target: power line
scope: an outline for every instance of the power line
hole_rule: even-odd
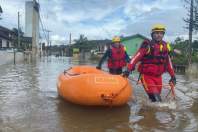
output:
[[[45,39],[47,40],[47,37],[44,26],[43,25],[42,20],[40,16],[40,12],[39,15],[39,22],[40,20],[42,30],[44,34]]]
[[[49,32],[53,32],[49,30],[48,30],[45,25],[45,23],[43,23],[42,18],[42,16],[40,12],[41,12],[41,8],[40,7],[39,18],[41,25],[42,30],[44,34],[44,36],[49,46]],[[39,0],[38,0],[38,4],[39,4]],[[46,33],[47,31],[47,35]]]
[[[44,25],[45,24],[43,24],[40,12],[39,10],[39,22],[40,20],[42,30],[44,34],[44,36],[46,40],[47,42],[48,40],[45,30]],[[39,2],[38,0],[38,4],[40,5]],[[41,11],[41,8],[40,9]]]

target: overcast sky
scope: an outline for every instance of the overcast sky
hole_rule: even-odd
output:
[[[150,37],[150,30],[153,24],[157,23],[161,23],[166,25],[167,31],[165,39],[169,41],[173,41],[177,36],[185,36],[189,33],[184,29],[185,25],[183,19],[187,13],[186,9],[184,8],[184,4],[183,0],[39,0],[41,17],[44,24],[47,29],[51,30],[51,39],[53,40],[68,41],[69,37],[69,33],[71,33],[73,39],[77,39],[81,33],[88,37],[88,39],[110,39],[116,35],[122,35],[127,36],[139,33],[148,37]],[[17,27],[17,12],[19,11],[21,15],[21,26],[24,32],[25,26],[25,0],[0,0],[0,4],[3,10],[2,20],[0,20],[0,24],[9,28]]]

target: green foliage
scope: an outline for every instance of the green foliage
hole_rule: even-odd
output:
[[[20,49],[21,50],[23,49],[24,50],[25,49],[25,45],[22,45],[22,43],[21,43],[18,45],[18,29],[17,28],[14,28],[12,30],[13,31],[13,37],[12,37],[12,40],[15,48],[17,48],[18,50]],[[23,35],[25,34],[22,31],[21,28],[19,29],[19,34],[21,39],[22,39]],[[20,41],[21,42],[21,41]]]
[[[195,53],[195,51],[192,56],[192,62],[198,62],[198,52]]]
[[[87,37],[85,37],[82,33],[79,38],[80,39],[76,39],[74,40],[76,44],[86,44],[88,40]]]
[[[188,64],[188,60],[187,56],[186,56],[182,54],[183,55],[178,55],[174,56],[172,60],[173,64],[183,65],[187,65]]]
[[[188,63],[188,41],[178,37],[177,39],[176,37],[175,43],[172,45],[173,49],[177,49],[181,51],[182,54],[180,55],[172,55],[174,56],[173,58],[173,62],[174,64],[187,65]],[[198,42],[196,39],[192,44],[193,51],[192,52],[192,62],[198,62]]]

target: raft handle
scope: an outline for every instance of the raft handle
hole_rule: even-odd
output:
[[[68,71],[73,68],[71,67],[69,68],[66,70],[65,69],[63,73],[65,74],[63,75],[67,74],[71,76],[81,75],[77,73],[69,73]]]

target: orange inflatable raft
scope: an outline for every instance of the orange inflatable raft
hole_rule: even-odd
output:
[[[99,106],[117,106],[121,105],[126,104],[129,99],[131,98],[132,92],[132,88],[128,80],[119,75],[112,75],[103,71],[99,70],[94,67],[88,66],[74,66],[69,69],[64,71],[64,73],[60,74],[58,78],[57,87],[59,95],[65,99],[66,100],[73,103],[82,105]]]

